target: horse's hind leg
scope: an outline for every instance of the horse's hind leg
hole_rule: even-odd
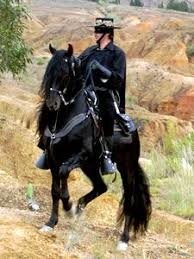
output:
[[[129,235],[130,227],[131,223],[130,221],[130,217],[129,217],[125,215],[125,217],[124,228],[119,241],[117,246],[117,250],[124,251],[128,248],[128,242],[130,238]]]
[[[141,167],[138,162],[140,154],[140,146],[138,134],[136,131],[133,135],[133,140],[131,144],[126,144],[122,143],[118,146],[116,154],[117,156],[117,163],[119,171],[121,175],[123,186],[123,196],[120,203],[120,211],[118,221],[121,226],[124,222],[124,228],[120,238],[120,241],[118,245],[118,250],[126,250],[128,241],[130,237],[128,232],[133,231],[135,237],[137,233],[144,233],[147,229],[150,218],[152,208],[151,207],[151,202],[149,186],[149,182],[146,175],[144,171]]]
[[[88,161],[88,164],[83,167],[82,168],[83,171],[91,181],[93,186],[93,188],[90,192],[83,196],[78,200],[77,209],[77,214],[80,214],[87,205],[90,202],[94,199],[102,194],[107,191],[107,187],[102,178],[99,172],[99,169],[97,164],[93,161]]]

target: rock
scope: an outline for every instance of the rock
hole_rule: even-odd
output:
[[[36,201],[29,199],[28,202],[28,208],[33,211],[38,211],[40,208]]]

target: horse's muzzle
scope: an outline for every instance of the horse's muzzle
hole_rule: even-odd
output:
[[[61,103],[61,99],[59,98],[55,98],[54,100],[48,99],[46,100],[46,104],[49,110],[51,111],[55,111],[59,110]]]

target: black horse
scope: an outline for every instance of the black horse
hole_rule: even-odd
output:
[[[59,200],[61,199],[65,212],[72,212],[74,207],[74,213],[79,215],[89,202],[107,191],[107,187],[102,178],[99,169],[99,159],[101,148],[99,142],[100,132],[97,119],[89,103],[81,73],[80,65],[77,59],[73,55],[73,47],[69,44],[68,50],[57,50],[50,45],[49,46],[52,57],[47,66],[40,89],[40,94],[42,98],[42,102],[39,109],[37,125],[37,129],[40,139],[40,147],[47,150],[48,154],[48,161],[52,176],[52,209],[50,218],[43,228],[43,230],[53,229],[58,221],[58,214]],[[123,193],[119,208],[118,219],[119,224],[124,226],[120,239],[119,244],[126,249],[129,238],[129,231],[133,231],[133,234],[146,232],[151,213],[151,204],[148,180],[138,161],[140,154],[140,144],[137,130],[133,130],[130,137],[124,137],[120,131],[116,132],[114,138],[113,159],[116,163],[121,176],[123,187]],[[93,186],[92,190],[78,200],[75,207],[70,200],[67,182],[69,174],[73,169],[78,167],[82,169],[83,173],[90,179]]]

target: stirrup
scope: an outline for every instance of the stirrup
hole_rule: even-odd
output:
[[[40,169],[44,170],[48,170],[49,169],[48,162],[47,154],[44,152],[43,152],[40,157],[39,157],[35,163],[35,166]]]
[[[113,174],[117,172],[117,170],[116,165],[112,162],[111,157],[111,152],[105,151],[105,152],[102,159],[101,168],[101,173],[102,175]]]

